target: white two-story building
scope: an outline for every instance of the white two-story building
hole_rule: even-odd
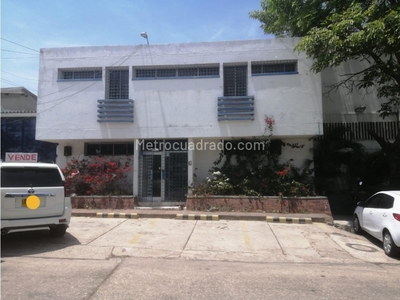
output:
[[[311,60],[292,50],[299,40],[290,38],[237,41],[173,44],[40,49],[40,63],[36,139],[58,143],[57,162],[63,168],[72,157],[79,158],[96,155],[110,155],[124,164],[128,160],[132,165],[132,192],[142,202],[153,201],[172,202],[183,201],[190,185],[196,180],[204,180],[219,155],[222,143],[235,139],[261,137],[266,129],[265,116],[274,119],[273,138],[280,139],[285,143],[297,143],[305,146],[301,149],[282,147],[282,159],[292,159],[300,167],[306,158],[312,158],[312,137],[323,134],[321,77],[310,71]]]

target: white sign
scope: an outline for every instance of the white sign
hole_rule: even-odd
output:
[[[37,162],[38,158],[38,154],[36,153],[14,153],[6,152],[5,162],[30,162],[34,163]]]

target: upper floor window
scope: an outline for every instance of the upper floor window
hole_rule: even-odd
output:
[[[214,77],[219,76],[219,64],[214,64],[212,65],[204,65],[200,66],[196,65],[181,67],[174,66],[162,67],[142,67],[138,68],[134,67],[134,71],[133,73],[134,79],[151,79],[170,78],[195,78]]]
[[[297,66],[297,62],[296,60],[293,60],[289,61],[279,61],[257,62],[252,62],[252,75],[267,75],[271,74],[275,75],[280,74],[296,74],[298,73]]]
[[[102,78],[102,69],[100,68],[79,68],[75,69],[60,69],[58,78],[62,80],[101,80]]]
[[[129,70],[127,66],[123,68],[111,68],[107,69],[106,92],[106,99],[129,99]]]
[[[247,96],[247,65],[225,65],[224,68],[224,96]]]

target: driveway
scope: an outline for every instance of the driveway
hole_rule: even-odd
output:
[[[196,260],[212,260],[250,262],[318,262],[330,263],[335,262],[348,263],[363,262],[400,264],[400,260],[387,257],[384,253],[379,242],[367,237],[356,235],[322,223],[304,224],[292,224],[270,223],[258,221],[232,221],[226,220],[214,221],[159,219],[116,219],[73,217],[66,235],[62,238],[50,238],[46,232],[24,233],[17,233],[2,237],[2,257],[13,257],[20,256],[54,258],[97,259],[108,259],[112,257],[182,258]]]

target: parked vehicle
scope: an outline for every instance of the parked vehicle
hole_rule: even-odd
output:
[[[71,215],[71,201],[69,196],[65,194],[65,179],[60,169],[56,164],[34,163],[0,163],[1,173],[1,235],[11,232],[44,229],[49,229],[52,236],[63,236],[69,226]]]
[[[358,234],[365,232],[369,234],[383,242],[383,247],[386,255],[393,257],[400,253],[400,191],[382,191],[373,195],[364,202],[359,202],[354,212],[353,219],[353,228],[355,233]]]

